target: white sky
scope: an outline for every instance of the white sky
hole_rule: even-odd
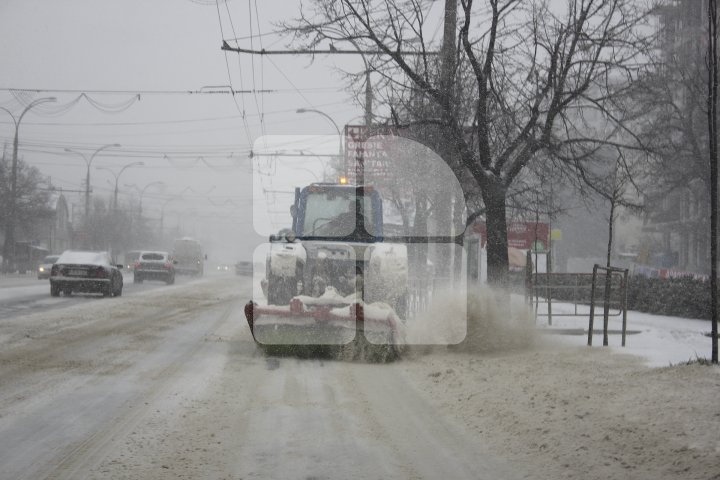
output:
[[[321,115],[294,113],[297,108],[316,108],[330,115],[341,128],[347,122],[361,123],[362,108],[353,101],[335,67],[341,62],[345,70],[362,71],[361,58],[319,57],[314,60],[287,56],[262,59],[228,53],[222,52],[217,6],[205,0],[74,0],[3,0],[0,4],[0,44],[4,47],[0,72],[0,104],[18,115],[23,109],[8,89],[157,91],[162,90],[196,91],[205,86],[228,85],[228,67],[234,89],[273,89],[279,92],[237,96],[237,107],[230,95],[144,94],[123,113],[101,113],[84,99],[61,115],[49,115],[58,107],[50,103],[29,111],[20,126],[20,156],[52,178],[54,186],[81,190],[86,168],[80,156],[64,152],[64,148],[76,148],[89,155],[101,145],[119,143],[123,147],[102,152],[93,162],[91,183],[96,194],[110,194],[112,174],[94,167],[103,166],[115,169],[137,160],[146,165],[125,170],[120,179],[121,202],[139,195],[125,184],[144,186],[153,181],[163,181],[168,185],[164,192],[148,189],[142,202],[145,216],[159,218],[160,206],[169,195],[185,191],[185,200],[170,202],[166,208],[166,225],[180,224],[204,241],[208,251],[225,257],[217,261],[234,261],[259,240],[252,228],[250,199],[252,192],[247,152],[260,135],[334,135],[336,129]],[[252,25],[253,34],[270,32],[276,15],[295,16],[299,4],[292,0],[260,1],[232,0],[219,6],[225,38],[248,36]],[[14,129],[10,116],[0,110],[0,139],[11,148]],[[128,101],[133,95],[88,93],[93,100],[113,106]],[[35,98],[55,96],[61,106],[73,101],[79,93],[50,91],[34,94]],[[286,41],[266,35],[262,39],[264,48],[284,48]],[[72,202],[79,200],[79,194],[67,194]]]

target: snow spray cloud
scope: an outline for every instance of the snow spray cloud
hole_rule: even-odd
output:
[[[350,343],[360,334],[371,344],[456,344],[463,341],[467,333],[467,301],[457,301],[451,305],[438,300],[450,292],[458,299],[467,299],[468,254],[463,245],[465,206],[463,193],[457,178],[442,158],[425,145],[380,129],[371,132],[365,126],[346,126],[343,137],[302,135],[262,136],[253,146],[253,223],[255,231],[271,240],[256,247],[254,254],[252,329],[256,340],[266,344],[318,345]]]

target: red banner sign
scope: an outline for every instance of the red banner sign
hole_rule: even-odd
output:
[[[508,247],[526,250],[533,249],[533,246],[537,246],[537,250],[542,251],[548,249],[550,238],[550,231],[548,223],[520,222],[512,222],[508,224]],[[484,248],[487,242],[487,235],[486,224],[483,222],[477,222],[472,225],[472,231],[481,236],[481,244]]]

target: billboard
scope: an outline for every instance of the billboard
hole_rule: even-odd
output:
[[[359,183],[358,178],[365,176],[375,179],[389,177],[389,157],[386,150],[384,137],[396,135],[393,127],[384,126],[346,125],[344,129],[345,143],[345,172],[350,183]]]
[[[548,223],[522,222],[509,222],[507,227],[508,243],[508,247],[525,250],[530,249],[540,251],[546,251],[549,245],[550,239],[550,231]],[[486,224],[483,222],[476,222],[471,227],[472,231],[481,236],[481,246],[485,247],[487,240],[487,235]]]

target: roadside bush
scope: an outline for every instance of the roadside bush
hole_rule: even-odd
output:
[[[628,308],[649,313],[690,318],[709,319],[711,314],[710,309],[710,285],[708,281],[699,280],[688,277],[668,279],[648,278],[640,276],[632,276],[629,281],[628,298]]]
[[[710,319],[710,282],[689,277],[665,279],[636,276],[630,276],[627,301],[628,309],[654,314],[702,319]],[[571,275],[558,275],[553,277],[553,284],[559,286],[573,286],[578,288],[552,288],[551,295],[554,300],[590,304],[591,276],[583,276],[576,278]],[[596,305],[601,305],[604,292],[604,276],[599,273],[596,294]],[[613,281],[611,302],[614,306],[619,304],[619,277],[614,277]],[[537,278],[541,296],[545,295],[543,288],[546,281],[546,276],[541,274]]]

